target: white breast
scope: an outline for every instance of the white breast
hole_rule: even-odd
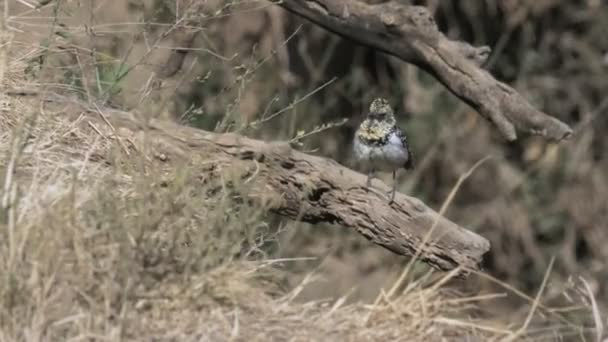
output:
[[[408,152],[397,135],[393,133],[389,138],[388,143],[383,146],[370,146],[362,143],[359,139],[355,139],[354,144],[354,150],[356,159],[362,164],[367,167],[372,167],[376,170],[381,171],[392,171],[405,165],[408,160]]]

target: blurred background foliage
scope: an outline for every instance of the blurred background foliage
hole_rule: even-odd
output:
[[[168,118],[208,130],[233,131],[264,140],[296,140],[298,148],[351,165],[351,139],[373,97],[386,96],[397,109],[399,123],[408,133],[417,159],[416,170],[399,174],[399,189],[438,208],[462,173],[487,155],[494,156],[466,180],[446,216],[488,238],[493,246],[484,269],[499,279],[528,290],[537,289],[552,256],[557,257],[553,277],[563,284],[579,274],[589,280],[597,298],[608,299],[608,134],[608,34],[608,5],[599,0],[562,1],[556,0],[402,1],[430,7],[441,30],[450,37],[494,49],[485,68],[499,79],[515,87],[537,107],[571,125],[576,132],[570,140],[557,145],[521,132],[518,140],[509,144],[486,122],[425,72],[394,58],[336,36],[265,1],[115,0],[111,1],[58,1],[44,9],[58,14],[52,31],[36,32],[42,25],[28,27],[36,38],[46,35],[49,47],[62,47],[51,54],[30,57],[28,70],[37,78],[40,64],[54,64],[65,72],[61,75],[46,75],[48,84],[67,84],[84,99],[102,97],[111,105]],[[355,286],[354,298],[369,299],[394,276],[406,260],[383,250],[352,233],[338,228],[294,223],[285,224],[275,217],[273,227],[284,230],[273,253],[285,257],[318,257],[314,260],[288,264],[294,276],[286,281],[294,284],[313,268],[326,279],[302,294],[309,299],[342,295]]]

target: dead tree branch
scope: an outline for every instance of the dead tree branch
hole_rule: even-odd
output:
[[[490,47],[474,47],[465,42],[450,40],[439,31],[429,11],[425,7],[407,5],[397,1],[371,5],[359,0],[282,0],[275,3],[289,11],[305,18],[333,32],[363,44],[377,49],[426,70],[458,97],[478,111],[482,116],[491,121],[506,139],[514,141],[517,137],[515,127],[557,141],[570,137],[572,129],[562,122],[534,108],[526,99],[510,86],[498,81],[489,73],[480,67],[490,53]]]
[[[270,210],[291,219],[314,223],[326,222],[353,229],[371,241],[399,255],[412,256],[421,248],[421,260],[440,270],[450,270],[460,266],[466,269],[478,269],[484,255],[490,248],[489,242],[484,238],[455,224],[428,207],[418,199],[397,193],[394,203],[389,205],[387,194],[389,187],[377,180],[371,190],[365,187],[365,176],[341,165],[333,160],[307,154],[294,150],[287,143],[269,143],[233,134],[216,134],[159,120],[139,121],[132,113],[103,109],[104,117],[111,121],[121,141],[131,143],[134,152],[145,153],[146,160],[156,159],[171,168],[183,167],[186,160],[188,170],[204,178],[223,177],[228,172],[235,173],[252,187],[250,199],[261,200],[270,205]],[[435,221],[438,221],[430,239],[424,244],[425,239]],[[88,120],[100,120],[98,115],[91,115]]]

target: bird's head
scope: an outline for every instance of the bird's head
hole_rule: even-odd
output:
[[[364,125],[371,129],[378,128],[384,130],[392,128],[396,123],[396,121],[393,110],[387,100],[383,98],[376,98],[371,104]]]

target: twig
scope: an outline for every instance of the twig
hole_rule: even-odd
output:
[[[548,267],[546,271],[541,285],[536,297],[532,303],[532,306],[528,314],[524,323],[521,328],[514,333],[511,334],[503,341],[508,342],[514,341],[517,338],[524,334],[529,325],[540,302],[542,294],[545,288],[555,260],[554,256],[550,262]]]
[[[127,148],[122,141],[120,137],[117,133],[115,128],[102,112],[98,105],[94,103],[95,104],[93,104],[96,110],[99,115],[103,120],[110,128],[114,136],[118,142],[119,144],[127,155],[131,155]],[[100,133],[99,130],[98,133]]]
[[[596,325],[596,342],[602,342],[603,332],[604,328],[601,316],[598,305],[595,299],[595,297],[591,288],[587,281],[583,277],[579,277],[583,284],[591,302],[592,313],[593,315],[594,321]]]

